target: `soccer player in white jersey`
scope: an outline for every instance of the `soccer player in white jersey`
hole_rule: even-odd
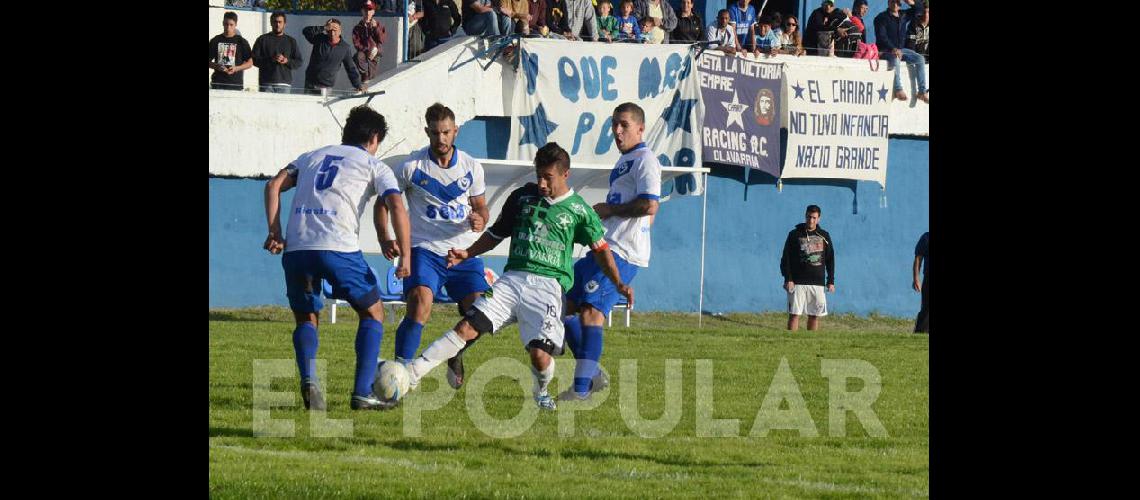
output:
[[[406,255],[410,250],[408,219],[397,182],[390,168],[374,156],[388,129],[384,117],[367,106],[352,108],[344,128],[341,145],[330,145],[302,154],[268,181],[265,190],[265,207],[269,233],[263,247],[274,255],[284,252],[282,259],[289,303],[296,321],[293,340],[301,382],[301,393],[306,408],[324,411],[326,407],[324,396],[314,372],[318,343],[317,335],[319,312],[323,305],[320,295],[322,278],[330,283],[334,297],[348,301],[360,318],[355,344],[356,356],[355,382],[350,404],[352,409],[385,409],[395,405],[376,397],[372,390],[383,331],[383,310],[376,279],[363,257],[359,243],[359,219],[368,201],[378,194],[383,201],[375,204],[391,210],[398,243]],[[292,202],[286,235],[282,238],[279,213],[281,193],[297,186]],[[397,276],[408,276],[408,267],[402,262]]]
[[[623,283],[631,283],[640,267],[649,266],[651,244],[650,233],[652,220],[658,209],[661,183],[661,166],[653,152],[641,141],[645,130],[644,111],[634,103],[628,101],[615,108],[612,119],[613,140],[622,154],[609,176],[610,187],[606,200],[593,206],[606,229],[605,238],[612,251]],[[574,285],[568,293],[564,323],[567,344],[577,359],[573,387],[559,395],[560,400],[582,400],[608,386],[608,379],[599,367],[603,344],[603,323],[620,297],[613,282],[590,257],[583,257],[574,266]]]
[[[447,295],[458,301],[460,313],[464,313],[481,293],[490,287],[486,282],[483,259],[476,257],[449,268],[446,257],[450,248],[466,248],[477,240],[489,216],[485,198],[484,172],[480,162],[453,146],[458,132],[453,111],[442,104],[436,102],[425,112],[426,132],[430,145],[411,154],[406,161],[395,169],[395,175],[401,189],[406,193],[411,230],[412,254],[404,256],[404,260],[410,260],[411,274],[403,280],[408,310],[397,330],[395,345],[395,358],[411,360],[420,346],[422,330],[429,318],[434,298],[439,296],[441,287],[446,287]],[[448,379],[451,386],[457,388],[462,385],[462,353],[449,361]],[[385,257],[392,259],[400,254],[395,241],[382,233],[382,246]],[[382,207],[378,226],[387,232],[386,211]]]

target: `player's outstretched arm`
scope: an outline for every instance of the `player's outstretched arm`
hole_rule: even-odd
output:
[[[629,202],[622,204],[611,204],[604,202],[593,205],[594,209],[602,220],[611,216],[628,217],[638,217],[648,215],[655,215],[658,209],[659,201],[643,198],[637,198]]]
[[[290,170],[287,166],[267,182],[264,192],[264,202],[268,231],[268,235],[263,247],[272,254],[279,254],[284,250],[285,242],[281,229],[280,218],[280,202],[281,194],[295,186],[296,182],[295,177],[289,176]]]
[[[447,267],[450,268],[469,258],[480,255],[495,248],[502,240],[495,238],[489,231],[483,233],[478,240],[466,249],[452,249],[448,252],[447,261]]]
[[[596,262],[606,275],[615,285],[618,292],[627,298],[629,304],[632,308],[634,301],[634,295],[633,288],[623,283],[620,274],[608,245],[603,241],[590,246],[593,248],[593,255]]]
[[[395,275],[399,278],[404,278],[410,275],[410,262],[409,258],[411,253],[410,244],[410,223],[404,203],[402,195],[394,192],[384,197],[384,203],[392,215],[392,225],[395,232],[400,254],[404,256],[400,261]]]

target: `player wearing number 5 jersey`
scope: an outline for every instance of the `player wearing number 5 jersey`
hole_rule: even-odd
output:
[[[359,244],[359,219],[368,201],[378,194],[383,201],[374,205],[391,210],[399,247],[410,252],[408,220],[396,180],[388,166],[374,157],[388,130],[384,117],[366,105],[351,109],[342,134],[342,144],[326,146],[303,154],[267,182],[265,193],[265,206],[269,232],[263,248],[274,254],[284,253],[282,260],[289,303],[296,321],[293,340],[301,382],[302,398],[307,409],[326,410],[324,397],[314,372],[318,343],[318,314],[322,306],[321,279],[329,281],[335,298],[347,300],[360,317],[355,343],[356,353],[355,383],[350,402],[352,409],[383,409],[387,404],[372,393],[383,329],[383,309],[376,280],[364,259]],[[294,187],[298,188],[291,204],[285,239],[281,237],[280,194]],[[409,273],[405,265],[396,273],[402,277]]]
[[[429,318],[434,298],[445,288],[448,295],[458,301],[461,315],[468,309],[481,292],[489,288],[485,278],[482,258],[473,258],[451,268],[447,266],[446,257],[450,248],[466,248],[477,240],[489,216],[485,200],[484,170],[473,157],[453,147],[458,132],[453,111],[441,103],[435,103],[424,113],[429,146],[413,153],[395,171],[396,181],[406,194],[411,230],[412,251],[403,260],[410,261],[411,273],[404,281],[408,311],[398,328],[395,343],[395,357],[405,360],[413,358],[420,344],[422,330]],[[449,372],[449,381],[456,389],[462,382],[462,357],[450,363],[460,368]],[[384,255],[391,259],[399,253],[393,241],[382,233]],[[386,211],[381,209],[381,227],[387,231]]]

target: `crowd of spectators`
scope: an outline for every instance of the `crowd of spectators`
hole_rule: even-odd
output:
[[[835,0],[825,0],[807,16],[803,27],[796,15],[756,11],[762,0],[736,0],[719,12],[716,21],[706,25],[693,9],[693,0],[681,0],[677,11],[668,0],[410,0],[409,59],[446,42],[461,28],[466,35],[490,37],[517,34],[528,37],[605,42],[656,43],[707,43],[709,48],[727,53],[751,53],[756,56],[782,54],[864,58],[867,34],[873,28],[877,53],[893,67],[901,63],[919,66],[919,98],[926,100],[924,63],[929,60],[929,1],[917,0],[888,0],[888,8],[868,22],[868,0],[853,0],[851,8],[837,8]],[[324,25],[304,27],[303,34],[313,47],[305,74],[305,93],[321,93],[334,85],[341,65],[355,89],[362,89],[375,77],[388,33],[374,17],[375,11],[394,12],[403,8],[403,1],[349,0],[346,7],[359,7],[362,18],[351,30],[351,44],[343,38],[340,20],[331,18]],[[243,70],[257,65],[261,91],[292,92],[292,71],[304,63],[294,38],[284,34],[286,14],[278,11],[271,16],[272,32],[259,36],[252,48],[236,29],[237,13],[225,12],[222,34],[210,39],[211,88],[241,90]],[[896,72],[895,98],[905,99]]]

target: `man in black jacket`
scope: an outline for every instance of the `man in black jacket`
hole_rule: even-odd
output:
[[[305,77],[305,93],[320,95],[322,88],[331,88],[335,86],[338,71],[337,67],[338,63],[344,67],[354,88],[359,91],[365,90],[352,58],[353,45],[343,40],[341,23],[338,19],[332,18],[323,26],[309,26],[303,29],[302,34],[313,46]]]
[[[423,17],[421,26],[424,31],[424,48],[425,52],[449,40],[462,23],[462,17],[452,0],[423,0],[417,5],[422,4]]]
[[[784,287],[788,294],[789,317],[788,322],[788,329],[792,331],[798,330],[800,314],[808,314],[808,330],[817,330],[819,326],[819,317],[827,315],[826,297],[824,293],[825,283],[827,292],[834,292],[834,253],[833,244],[829,233],[817,225],[821,214],[820,206],[810,205],[806,208],[805,223],[800,223],[789,233],[785,243],[780,265],[784,281]]]
[[[286,22],[286,16],[284,12],[278,11],[271,15],[272,32],[261,35],[256,40],[253,46],[253,64],[259,68],[259,88],[261,92],[290,93],[293,81],[292,70],[299,68],[303,61],[295,39],[284,33]]]

